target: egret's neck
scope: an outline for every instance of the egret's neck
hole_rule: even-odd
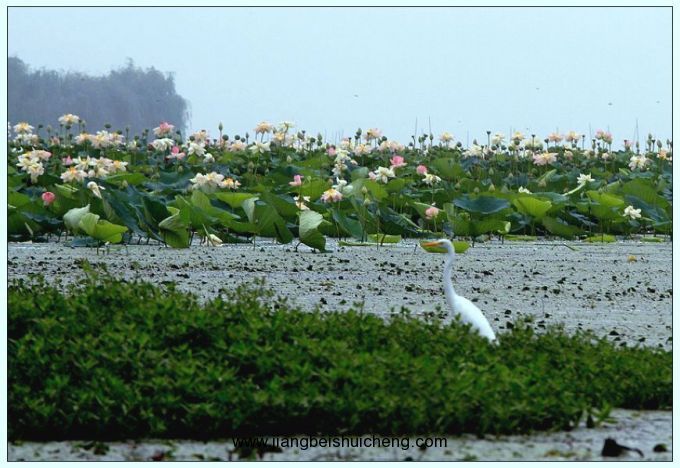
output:
[[[445,294],[446,296],[447,302],[451,310],[455,312],[454,305],[454,299],[456,295],[455,291],[453,287],[451,278],[452,274],[454,259],[455,255],[452,251],[448,256],[448,258],[445,264],[443,277]]]

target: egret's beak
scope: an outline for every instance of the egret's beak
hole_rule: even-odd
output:
[[[442,244],[438,241],[431,241],[433,242],[428,242],[420,244],[424,247],[440,247],[441,245]]]

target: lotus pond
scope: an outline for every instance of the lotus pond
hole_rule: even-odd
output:
[[[276,126],[263,121],[252,132],[230,137],[220,130],[215,139],[202,130],[186,138],[167,123],[136,137],[109,128],[89,135],[81,118],[67,113],[55,129],[19,123],[10,132],[8,154],[8,232],[10,240],[46,240],[53,236],[73,235],[72,245],[159,241],[175,248],[188,248],[196,235],[210,245],[253,241],[257,237],[275,238],[280,243],[300,242],[323,252],[329,235],[351,244],[396,242],[403,237],[541,236],[598,241],[639,234],[672,234],[672,142],[658,140],[651,135],[642,143],[625,140],[622,149],[614,150],[612,135],[599,130],[589,142],[582,133],[552,134],[545,139],[516,133],[509,137],[488,132],[484,142],[465,147],[445,131],[436,143],[433,135],[417,135],[406,145],[387,139],[375,128],[332,143],[295,129],[289,121]]]

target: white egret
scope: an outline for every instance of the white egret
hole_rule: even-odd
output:
[[[451,277],[455,253],[454,247],[448,239],[439,239],[441,240],[431,242],[423,243],[423,247],[436,247],[445,248],[448,253],[448,257],[444,267],[443,280],[446,299],[450,309],[454,316],[459,314],[463,322],[470,324],[474,330],[484,337],[492,341],[496,340],[495,334],[489,323],[479,308],[466,298],[458,295],[453,288]]]

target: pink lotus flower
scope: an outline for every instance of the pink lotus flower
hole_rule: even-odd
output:
[[[64,158],[62,158],[62,162],[65,166],[69,166],[73,164],[73,161],[70,155],[68,155]]]
[[[44,206],[48,206],[53,203],[56,197],[55,193],[49,192],[44,192],[41,197],[44,203]]]
[[[418,174],[423,175],[427,174],[428,170],[426,166],[422,165],[418,165],[420,166],[417,166],[416,171]]]
[[[432,206],[425,210],[425,217],[429,220],[430,220],[437,217],[439,213],[439,209],[433,206]]]
[[[538,166],[543,166],[555,163],[556,159],[557,153],[550,153],[547,152],[543,153],[537,153],[533,155],[533,163]]]
[[[343,197],[342,193],[333,188],[327,190],[323,193],[321,197],[321,201],[325,203],[342,201]]]
[[[327,154],[332,157],[336,155],[336,148],[334,146],[330,146],[327,150]]]
[[[301,175],[296,175],[295,174],[294,179],[292,182],[289,182],[289,185],[296,187],[298,187],[302,185],[302,180],[303,176]]]
[[[171,158],[181,159],[185,157],[185,153],[180,151],[180,147],[176,145],[172,147],[171,152],[169,156]]]
[[[161,122],[158,127],[154,128],[153,130],[155,135],[157,136],[161,136],[166,135],[171,133],[174,128],[174,125],[170,124],[167,122]]]
[[[403,157],[398,155],[394,155],[390,160],[391,165],[392,169],[393,169],[406,166],[406,164]]]

